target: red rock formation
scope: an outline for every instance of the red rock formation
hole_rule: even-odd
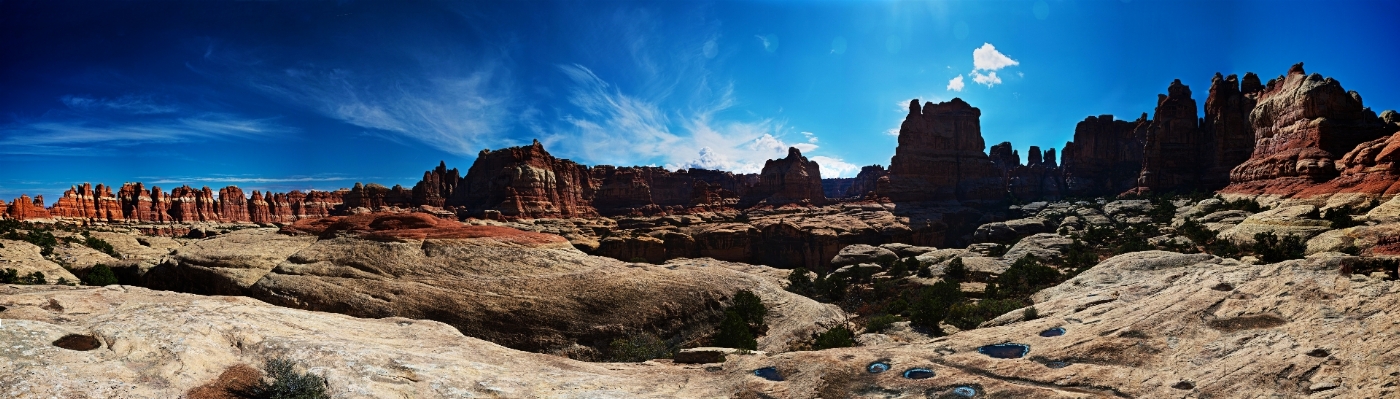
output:
[[[219,221],[215,209],[215,201],[212,190],[205,186],[202,190],[185,185],[171,190],[168,201],[170,205],[167,210],[172,222],[181,222],[185,223],[211,221]]]
[[[825,204],[827,200],[823,192],[819,166],[815,161],[811,161],[804,157],[797,148],[791,147],[786,158],[766,161],[760,174],[758,184],[754,186],[743,200],[742,205],[747,206],[762,204],[777,206],[786,204],[819,205]]]
[[[345,207],[350,208],[364,207],[373,210],[385,208],[412,208],[415,204],[415,192],[406,189],[399,185],[389,188],[378,184],[372,183],[366,185],[357,182],[354,187],[344,194],[343,201]],[[417,186],[426,186],[421,180]],[[423,205],[421,202],[416,204]]]
[[[1146,142],[1147,128],[1151,123],[1144,112],[1138,120],[1131,122],[1116,120],[1112,115],[1090,116],[1076,125],[1073,141],[1065,144],[1062,160],[1063,179],[1066,195],[1085,197],[1116,195],[1135,187],[1142,164],[1143,150]]]
[[[491,151],[483,150],[469,170],[461,186],[456,189],[447,205],[464,207],[469,215],[480,216],[492,211],[511,218],[572,217],[590,217],[598,214],[589,201],[595,189],[586,167],[565,159],[557,159],[544,150],[536,140],[532,145]]]
[[[1038,146],[1030,146],[1027,165],[1017,165],[1006,173],[1006,187],[1012,198],[1023,201],[1059,200],[1063,194],[1062,171],[1054,165],[1054,149],[1042,152]]]
[[[117,195],[124,218],[131,221],[152,222],[159,222],[169,219],[164,208],[158,208],[153,199],[151,192],[145,189],[144,184],[139,183],[126,183],[119,190]]]
[[[1143,161],[1136,188],[1131,190],[1138,193],[1182,191],[1191,191],[1197,188],[1201,178],[1203,161],[1210,144],[1198,125],[1196,102],[1191,97],[1190,88],[1175,79],[1169,86],[1167,95],[1159,94],[1157,106],[1151,123],[1148,128],[1146,144],[1144,148]]]
[[[656,203],[653,199],[651,182],[646,178],[644,168],[623,167],[619,168],[609,165],[600,165],[589,169],[590,178],[597,189],[594,193],[591,204],[603,214],[614,214],[627,213],[629,209],[642,208]]]
[[[7,217],[19,220],[48,219],[52,217],[50,213],[44,206],[44,200],[42,195],[37,196],[31,200],[27,195],[22,195],[10,203],[5,212]]]
[[[272,224],[274,221],[269,203],[258,190],[254,190],[251,197],[248,202],[248,207],[249,221],[261,224]]]
[[[1316,74],[1306,75],[1300,63],[1290,68],[1288,75],[1270,80],[1259,94],[1257,104],[1249,116],[1256,140],[1251,158],[1231,171],[1231,184],[1221,192],[1237,194],[1266,194],[1288,197],[1327,195],[1341,191],[1379,194],[1384,185],[1374,181],[1384,176],[1366,178],[1365,171],[1376,166],[1362,166],[1377,160],[1365,155],[1378,145],[1377,140],[1397,130],[1395,125],[1385,123],[1363,104],[1359,93],[1345,91],[1337,81]],[[1351,170],[1352,174],[1343,182],[1328,182],[1340,176],[1343,170]],[[1354,150],[1358,150],[1349,162],[1337,163]]]
[[[888,175],[888,171],[881,165],[869,165],[862,168],[855,178],[855,180],[846,194],[846,197],[855,197],[864,198],[873,194],[877,187],[879,179]]]
[[[303,218],[321,218],[330,216],[334,213],[336,208],[344,203],[344,197],[349,191],[344,189],[331,192],[323,191],[310,191],[304,194],[297,191],[292,192],[297,194],[300,199],[292,204],[293,214],[294,218],[288,222]],[[289,198],[292,198],[291,193],[289,193]]]
[[[235,186],[227,186],[219,191],[216,208],[219,221],[226,222],[246,222],[250,220],[249,216],[248,201],[241,189]]]
[[[457,168],[447,169],[444,161],[440,161],[440,165],[432,171],[425,171],[423,179],[412,188],[412,203],[416,205],[427,205],[437,207],[443,207],[452,196],[453,192],[460,183],[462,179]]]
[[[159,186],[152,186],[151,191],[153,215],[154,219],[148,221],[163,223],[172,222],[175,220],[170,216],[169,212],[172,201],[167,193],[163,192]]]
[[[829,199],[836,199],[847,198],[847,193],[851,190],[856,178],[822,178],[822,186],[824,195]]]
[[[1010,142],[1003,142],[990,147],[988,152],[989,158],[1002,174],[1004,180],[1014,168],[1021,165],[1019,152],[1015,150]]]
[[[92,187],[90,183],[85,183],[80,186],[70,186],[55,203],[49,211],[54,218],[67,219],[86,219],[95,217],[96,213],[93,198]]]
[[[1262,87],[1256,74],[1250,73],[1245,74],[1243,87],[1234,74],[1222,78],[1218,72],[1213,79],[1209,95],[1205,104],[1205,118],[1200,128],[1213,141],[1206,154],[1207,168],[1201,175],[1201,190],[1206,191],[1214,191],[1229,185],[1229,176],[1230,170],[1249,159],[1254,147],[1254,133],[1249,122],[1249,115],[1255,106],[1258,92]]]
[[[990,205],[1004,201],[1003,183],[1000,175],[985,152],[985,144],[980,132],[980,110],[956,98],[951,101],[938,104],[926,103],[921,112],[917,100],[910,101],[910,112],[901,126],[895,155],[891,160],[888,177],[882,178],[877,190],[878,194],[897,202],[918,201],[955,201],[971,205]]]

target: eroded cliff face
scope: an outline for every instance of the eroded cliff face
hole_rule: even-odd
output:
[[[1066,143],[1063,152],[1063,178],[1066,194],[1073,196],[1086,197],[1113,195],[1124,192],[1136,186],[1138,176],[1141,168],[1148,127],[1152,123],[1144,112],[1136,121],[1115,120],[1112,115],[1090,116],[1076,125],[1073,141]]]
[[[462,183],[446,205],[464,207],[469,216],[488,216],[495,214],[507,217],[536,218],[547,217],[557,218],[598,216],[589,199],[596,189],[586,167],[569,160],[555,158],[547,152],[537,140],[532,145],[491,151],[482,150]]]
[[[952,101],[935,104],[926,102],[921,111],[917,100],[910,101],[910,111],[899,130],[898,146],[890,164],[889,173],[878,185],[877,194],[896,202],[953,202],[971,205],[990,205],[1000,203],[1005,199],[1002,179],[995,166],[984,151],[986,147],[980,132],[980,110],[955,97]]]
[[[1205,117],[1201,125],[1204,133],[1212,140],[1205,157],[1207,169],[1203,171],[1200,180],[1201,191],[1214,191],[1229,185],[1229,174],[1232,169],[1248,160],[1253,152],[1254,146],[1254,133],[1249,121],[1249,116],[1256,105],[1258,94],[1262,89],[1258,76],[1253,73],[1246,73],[1243,83],[1233,74],[1223,78],[1218,72],[1212,80],[1209,96],[1205,104]]]
[[[1363,154],[1380,154],[1372,150],[1385,138],[1397,130],[1396,125],[1384,121],[1363,105],[1361,95],[1344,90],[1338,81],[1315,74],[1306,74],[1301,63],[1290,68],[1288,74],[1269,81],[1259,93],[1257,105],[1249,116],[1256,140],[1251,158],[1231,171],[1231,185],[1221,191],[1229,194],[1246,195],[1266,195],[1285,198],[1323,197],[1340,192],[1348,192],[1383,196],[1394,183],[1393,177],[1388,177],[1384,168],[1371,170],[1385,160]],[[1348,169],[1350,173],[1345,179],[1338,179]],[[1375,176],[1367,176],[1371,171],[1378,172]],[[1358,151],[1350,158],[1346,157],[1354,151]]]
[[[1199,129],[1196,103],[1189,88],[1176,79],[1168,86],[1168,94],[1159,94],[1152,122],[1148,126],[1146,143],[1144,149],[1142,168],[1134,192],[1141,193],[1155,192],[1190,191],[1198,187],[1201,177],[1204,153],[1209,144],[1206,135]]]

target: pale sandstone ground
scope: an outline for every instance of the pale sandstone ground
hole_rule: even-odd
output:
[[[1250,265],[1206,255],[1151,251],[1120,255],[1034,297],[1042,318],[1021,322],[1017,311],[988,323],[993,326],[928,340],[889,340],[869,346],[819,351],[731,357],[723,364],[684,366],[658,361],[635,364],[597,364],[511,350],[465,336],[441,323],[397,318],[365,319],[276,307],[240,297],[205,297],[126,287],[88,288],[8,286],[0,297],[6,345],[0,352],[10,361],[0,366],[0,387],[7,396],[46,397],[82,392],[92,397],[170,397],[210,381],[228,367],[241,363],[256,365],[273,356],[285,356],[326,377],[336,397],[414,396],[419,397],[925,397],[943,394],[958,386],[972,386],[988,397],[1385,397],[1397,394],[1400,350],[1392,344],[1400,329],[1394,310],[1400,302],[1400,283],[1336,271],[1349,258],[1333,253],[1270,265]],[[90,352],[68,351],[48,344],[65,333],[97,334],[104,347]],[[995,359],[978,353],[979,346],[1005,342],[1028,344],[1029,356],[1022,359]],[[899,372],[912,367],[928,367],[937,375],[925,380],[903,379]],[[788,381],[768,381],[752,375],[752,369],[775,366]],[[864,367],[876,359],[890,362],[890,373],[865,373]],[[1065,336],[1041,337],[1036,334],[1053,326],[1066,328]],[[1068,363],[1060,369],[1046,366],[1055,361]]]

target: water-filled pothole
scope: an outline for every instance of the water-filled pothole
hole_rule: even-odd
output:
[[[1065,329],[1061,327],[1055,327],[1040,332],[1038,336],[1045,337],[1052,337],[1061,336],[1065,334]]]
[[[1318,348],[1313,350],[1306,353],[1306,355],[1313,357],[1326,357],[1330,355],[1330,354],[1327,350]]]
[[[1173,389],[1188,390],[1194,389],[1194,384],[1188,381],[1180,381],[1171,386]]]
[[[66,349],[78,351],[90,351],[101,347],[101,343],[94,336],[90,335],[68,334],[51,343],[55,346]]]
[[[869,373],[876,374],[884,372],[890,370],[890,365],[886,362],[882,361],[878,361],[872,363],[868,365],[866,369]]]
[[[1008,343],[996,344],[983,346],[977,349],[979,352],[988,356],[996,358],[1009,359],[1025,357],[1029,352],[1029,346],[1024,344]]]
[[[754,374],[759,377],[772,381],[785,381],[784,377],[779,372],[775,367],[770,366],[754,370]]]
[[[978,392],[976,388],[969,386],[959,386],[952,389],[951,392],[954,395],[965,397],[976,397]]]
[[[903,372],[902,377],[909,379],[925,379],[930,378],[935,376],[934,371],[926,368],[912,368]]]

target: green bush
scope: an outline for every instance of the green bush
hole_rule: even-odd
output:
[[[963,261],[959,256],[950,261],[948,266],[945,268],[943,276],[945,280],[962,282],[966,280],[968,276],[968,272]]]
[[[40,247],[42,256],[49,256],[53,254],[53,249],[58,243],[57,238],[51,233],[47,231],[35,230],[29,230],[26,234],[21,234],[14,230],[10,230],[4,233],[3,238],[13,240],[25,241]]]
[[[1329,221],[1332,229],[1340,229],[1352,227],[1359,224],[1352,218],[1353,208],[1349,206],[1341,206],[1330,210],[1324,214],[1323,219]]]
[[[1024,306],[1021,300],[1014,299],[985,299],[974,303],[966,301],[955,304],[949,310],[946,322],[959,328],[965,330],[977,328],[982,323]]]
[[[1148,213],[1154,223],[1170,223],[1176,214],[1177,208],[1167,196],[1160,196],[1150,200],[1153,207]]]
[[[107,266],[103,264],[97,264],[90,269],[87,274],[83,276],[82,280],[84,284],[92,286],[104,286],[118,284],[118,280],[112,270]]]
[[[83,243],[87,246],[94,249],[116,258],[120,256],[111,244],[101,239],[89,235],[85,231],[83,234],[85,238]]]
[[[11,268],[7,268],[2,272],[0,272],[0,283],[7,284],[30,285],[37,285],[48,284],[45,275],[41,272],[36,271],[26,275],[19,275],[17,270]]]
[[[830,273],[825,276],[819,277],[814,284],[818,297],[829,303],[841,301],[845,296],[846,291],[849,286],[846,277]]]
[[[1252,249],[1264,263],[1275,263],[1287,260],[1304,258],[1306,246],[1302,239],[1298,236],[1287,234],[1281,238],[1271,232],[1258,233],[1254,236],[1255,242]]]
[[[616,362],[641,362],[653,359],[671,357],[673,352],[671,346],[654,334],[648,333],[643,333],[613,340],[609,346],[609,360]]]
[[[945,319],[951,307],[962,300],[964,296],[958,283],[950,281],[940,281],[923,290],[910,309],[910,321],[913,326],[925,328],[935,335],[944,335],[938,323]]]
[[[799,267],[793,270],[787,278],[789,284],[785,289],[790,292],[811,298],[815,296],[815,285],[811,278],[807,269]]]
[[[879,314],[868,318],[865,328],[865,332],[869,333],[880,332],[885,330],[892,326],[893,323],[899,321],[899,317],[889,314]]]
[[[1033,306],[1031,306],[1026,308],[1023,312],[1023,320],[1033,320],[1039,318],[1038,310]]]
[[[718,332],[713,339],[713,345],[721,347],[756,350],[757,344],[754,336],[751,332],[748,323],[736,312],[732,310],[726,310]]]
[[[265,368],[266,378],[248,390],[248,396],[260,399],[325,399],[331,397],[326,393],[327,386],[324,378],[308,373],[297,373],[294,369],[294,365],[291,361],[278,358],[267,361]]]
[[[0,272],[0,283],[7,284],[18,284],[20,280],[17,270],[11,268],[7,268]]]
[[[901,297],[902,298],[897,298],[887,303],[884,308],[884,311],[889,314],[894,315],[904,314],[909,308],[908,301]]]
[[[919,262],[911,257],[903,260],[894,261],[889,268],[888,275],[894,278],[899,278],[907,276],[909,274],[911,261],[916,268]]]
[[[740,290],[735,295],[733,303],[729,309],[740,315],[740,316],[749,326],[762,326],[767,312],[766,308],[759,297],[749,290]]]
[[[1076,239],[1068,247],[1064,259],[1065,266],[1075,270],[1085,270],[1095,266],[1098,262],[1098,254],[1091,248],[1083,242]]]
[[[988,285],[987,294],[988,298],[1018,298],[1027,297],[1037,291],[1060,282],[1062,275],[1055,269],[1041,265],[1037,259],[1029,255],[1018,260],[1001,275],[997,277],[993,283]]]
[[[856,345],[853,339],[853,332],[848,328],[843,325],[832,328],[818,335],[812,348],[818,350],[834,348],[851,347]]]
[[[932,278],[932,273],[931,269],[929,265],[923,265],[921,264],[916,273],[918,277],[925,278]]]

